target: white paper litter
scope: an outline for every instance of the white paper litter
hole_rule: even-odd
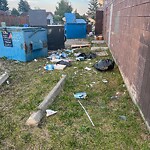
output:
[[[90,71],[91,69],[92,68],[86,67],[85,70]]]
[[[67,65],[55,64],[54,67],[54,69],[61,70],[63,70],[66,66]]]
[[[46,115],[47,117],[53,115],[57,113],[57,111],[52,111],[54,110],[47,109],[46,111]]]

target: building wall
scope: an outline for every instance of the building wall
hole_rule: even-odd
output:
[[[104,23],[103,30],[104,38],[107,42],[110,48],[115,60],[119,67],[125,82],[127,86],[133,100],[139,107],[141,111],[141,113],[144,117],[146,121],[147,125],[150,125],[150,0],[106,0],[104,8]]]

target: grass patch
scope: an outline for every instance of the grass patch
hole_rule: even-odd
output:
[[[96,62],[103,58],[112,58],[109,52],[109,56],[105,57],[98,57],[94,59],[80,62],[74,61],[72,67],[69,67],[62,71],[45,71],[43,68],[48,60],[44,59],[40,59],[36,62],[23,63],[2,59],[0,61],[8,72],[9,72],[10,76],[9,80],[10,84],[3,84],[0,88],[0,111],[1,109],[0,118],[1,118],[0,125],[0,149],[20,149],[24,150],[29,149],[41,149],[45,150],[50,149],[54,150],[69,149],[82,149],[80,150],[94,149],[98,150],[103,149],[109,149],[113,150],[120,149],[129,150],[133,149],[140,150],[150,150],[150,136],[141,118],[137,108],[133,104],[116,65],[112,72],[99,72],[94,69],[93,66]],[[30,115],[36,108],[43,99],[55,85],[59,80],[62,74],[67,74],[67,79],[63,90],[61,93],[49,108],[58,111],[56,115],[43,119],[41,125],[37,128],[31,128],[24,125]],[[87,93],[87,98],[81,101],[84,106],[89,113],[96,127],[92,127],[92,126],[85,113],[77,101],[73,96],[73,93],[82,91]],[[111,96],[115,95],[118,91],[122,95],[116,100],[111,100]],[[85,48],[77,51],[88,53],[90,52],[90,48]],[[128,120],[120,120],[119,115],[125,115]],[[86,71],[84,67],[91,67],[92,71]],[[106,79],[109,83],[103,83],[102,79]]]

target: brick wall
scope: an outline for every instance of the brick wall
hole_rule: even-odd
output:
[[[6,25],[9,26],[16,26],[26,24],[30,23],[29,22],[28,16],[12,16],[4,15],[0,15],[0,24],[2,22],[6,22]]]
[[[104,23],[103,30],[104,38],[109,45],[114,58],[119,66],[120,70],[134,102],[140,107],[141,111],[144,116],[146,123],[150,125],[150,0],[106,0],[104,8]],[[112,19],[111,16],[111,4],[112,6]]]

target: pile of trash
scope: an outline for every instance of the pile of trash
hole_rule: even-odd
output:
[[[81,48],[68,49],[55,51],[50,53],[49,57],[46,58],[52,63],[45,64],[44,69],[48,71],[57,70],[62,70],[66,68],[66,67],[70,67],[72,66],[72,62],[77,61],[82,61],[94,59],[98,56],[101,57],[108,56],[108,53],[105,51],[108,50],[108,47],[91,47],[91,52],[87,53],[83,52],[80,52],[80,50]],[[99,71],[106,71],[111,70],[113,69],[115,64],[113,60],[109,59],[101,59],[93,65],[94,68]],[[86,70],[92,70],[88,68],[87,68]],[[96,51],[100,49],[102,51]]]

